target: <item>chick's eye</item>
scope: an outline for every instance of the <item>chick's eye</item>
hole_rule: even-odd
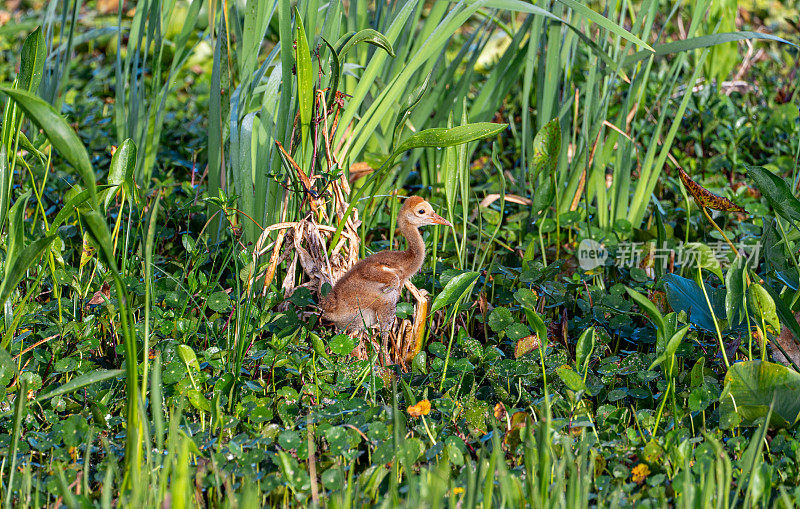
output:
[[[418,211],[418,215],[419,214],[421,215],[425,213],[425,210],[423,209],[419,209]]]

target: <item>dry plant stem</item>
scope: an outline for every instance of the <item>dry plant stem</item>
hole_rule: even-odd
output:
[[[316,213],[317,209],[316,202],[312,188],[312,181],[284,148],[280,142],[276,140],[275,143],[283,155],[297,172],[304,190],[305,195],[308,197],[312,211]]]
[[[325,152],[329,170],[335,165],[338,166],[338,163],[335,159],[330,148],[330,139],[327,127],[328,117],[327,108],[323,91],[318,89],[319,101],[322,107],[323,125],[322,131],[324,142]]]

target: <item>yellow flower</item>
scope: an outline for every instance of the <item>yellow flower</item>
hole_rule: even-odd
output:
[[[427,400],[423,400],[415,405],[407,407],[407,411],[411,417],[416,417],[428,415],[431,409],[431,403]]]
[[[457,487],[453,489],[453,495],[459,495],[465,492],[464,488],[460,487]]]
[[[642,484],[647,477],[651,473],[649,468],[645,463],[641,463],[633,468],[632,473],[632,480],[638,484]]]

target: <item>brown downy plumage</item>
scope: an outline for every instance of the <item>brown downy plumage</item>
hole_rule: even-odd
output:
[[[407,249],[403,251],[382,251],[359,261],[336,283],[331,291],[321,302],[321,306],[324,318],[335,323],[339,329],[362,330],[378,325],[383,337],[383,352],[384,362],[388,357],[388,333],[395,319],[396,305],[405,282],[420,270],[425,258],[425,245],[418,228],[426,225],[437,224],[452,226],[449,222],[434,212],[430,204],[418,196],[413,196],[406,200],[398,215],[398,228],[407,241]]]

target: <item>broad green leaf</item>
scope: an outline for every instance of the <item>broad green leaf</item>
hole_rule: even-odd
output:
[[[704,387],[697,387],[691,391],[688,401],[688,406],[691,412],[697,412],[705,410],[712,402],[713,397],[710,390]]]
[[[563,365],[556,369],[556,372],[559,377],[569,389],[576,392],[579,391],[585,391],[586,389],[582,376],[571,368],[571,366]]]
[[[517,290],[514,294],[514,298],[523,308],[533,310],[535,309],[537,302],[537,295],[533,291],[528,288],[523,287]]]
[[[490,312],[488,319],[488,323],[491,329],[496,333],[504,332],[514,321],[513,317],[508,309],[504,307],[498,306]]]
[[[308,42],[300,13],[295,7],[296,33],[296,64],[298,105],[300,113],[301,127],[301,138],[303,147],[306,147],[309,134],[314,101],[314,75],[311,57]]]
[[[209,308],[218,313],[220,313],[226,310],[230,307],[231,300],[228,294],[224,290],[220,290],[213,293],[208,297],[207,302]]]
[[[97,383],[124,375],[124,370],[112,370],[98,369],[76,377],[65,384],[43,395],[38,395],[34,401],[41,402],[54,397],[70,393],[88,386]]]
[[[6,85],[0,85],[0,92],[4,93],[12,99],[38,127],[42,129],[52,145],[61,155],[68,162],[73,166],[83,180],[83,184],[89,191],[93,204],[97,204],[95,178],[87,152],[80,139],[68,123],[58,113],[52,106],[30,92],[15,89]]]
[[[539,338],[541,344],[541,348],[546,348],[548,342],[547,327],[539,314],[532,310],[526,310],[526,316],[532,329]]]
[[[681,341],[689,329],[688,325],[682,328],[672,335],[667,345],[665,352],[669,357],[673,356],[676,352],[679,346]]]
[[[517,322],[516,322],[506,329],[506,334],[508,338],[512,341],[516,341],[531,336],[531,332],[527,325]]]
[[[468,295],[472,287],[479,276],[479,272],[465,272],[450,279],[441,292],[436,297],[433,301],[430,312],[430,314],[448,305],[452,304],[461,300]]]
[[[325,345],[321,338],[316,334],[310,332],[309,336],[314,352],[318,355],[326,359],[330,358],[326,350]]]
[[[554,118],[545,124],[534,137],[532,149],[531,169],[534,173],[533,178],[537,178],[542,171],[546,171],[550,174],[555,172],[559,157],[561,145],[561,130],[558,118]]]
[[[23,248],[15,258],[7,260],[7,268],[0,286],[0,308],[4,304],[31,266],[38,261],[41,256],[47,249],[56,237],[56,235],[49,235],[32,242]]]
[[[715,335],[716,329],[714,322],[714,317],[721,322],[719,326],[724,334],[731,329],[725,321],[724,296],[708,285],[704,285],[712,308],[707,301],[703,290],[693,281],[674,274],[666,274],[664,278],[664,286],[668,301],[675,312],[685,311],[690,322],[694,325]]]
[[[128,138],[116,149],[111,161],[108,178],[108,183],[111,187],[105,192],[104,207],[106,210],[120,187],[126,188],[127,199],[133,199],[130,194],[133,190],[133,178],[136,162],[137,149],[135,144],[132,140]]]
[[[729,268],[725,280],[726,287],[725,306],[726,316],[729,324],[738,323],[740,318],[744,313],[744,293],[745,289],[744,274],[746,262],[743,257],[738,255]]]
[[[444,148],[441,163],[441,170],[440,174],[445,193],[448,218],[453,223],[455,213],[457,192],[460,183],[458,167],[459,167],[458,152],[455,146]],[[448,117],[447,128],[453,128],[453,117],[451,112]]]
[[[769,293],[763,286],[754,282],[749,285],[748,295],[753,306],[757,311],[765,322],[774,328],[774,334],[780,334],[780,321],[777,314],[775,303]]]
[[[346,334],[337,334],[328,341],[328,346],[333,353],[340,356],[346,356],[350,354],[356,346],[356,340],[348,335]]]
[[[27,37],[22,48],[21,55],[20,70],[17,83],[19,88],[32,93],[36,93],[39,87],[42,77],[46,55],[46,44],[40,27],[39,27]]]
[[[495,136],[505,130],[508,124],[501,124],[485,122],[481,122],[446,128],[432,128],[424,130],[411,136],[402,142],[393,152],[384,164],[388,168],[397,156],[408,150],[424,147],[445,148]]]
[[[685,335],[689,328],[689,326],[687,325],[673,334],[666,343],[664,348],[653,362],[649,365],[648,370],[652,370],[657,366],[661,365],[663,373],[668,377],[672,377],[674,368],[673,357],[679,346],[682,339]]]
[[[726,389],[720,399],[723,403],[720,408],[720,415],[734,412],[741,416],[744,425],[752,425],[758,419],[766,416],[774,399],[773,413],[769,425],[775,427],[791,427],[800,420],[800,373],[779,364],[755,360],[740,362],[732,365],[725,377]]]
[[[753,181],[772,208],[776,213],[787,219],[796,221],[800,221],[800,201],[794,196],[785,180],[764,168],[756,166],[746,166],[748,175]]]
[[[195,370],[199,370],[199,364],[195,353],[192,348],[187,345],[182,344],[176,347],[177,353],[188,369],[191,368]]]
[[[697,360],[692,368],[690,376],[691,383],[691,387],[699,387],[705,384],[705,378],[705,357],[703,356]]]
[[[185,395],[193,407],[202,412],[211,413],[211,405],[208,399],[201,393],[195,389],[190,389],[186,391]]]
[[[581,334],[576,346],[576,366],[581,373],[586,373],[590,359],[595,347],[595,340],[596,342],[594,327],[590,327]]]

